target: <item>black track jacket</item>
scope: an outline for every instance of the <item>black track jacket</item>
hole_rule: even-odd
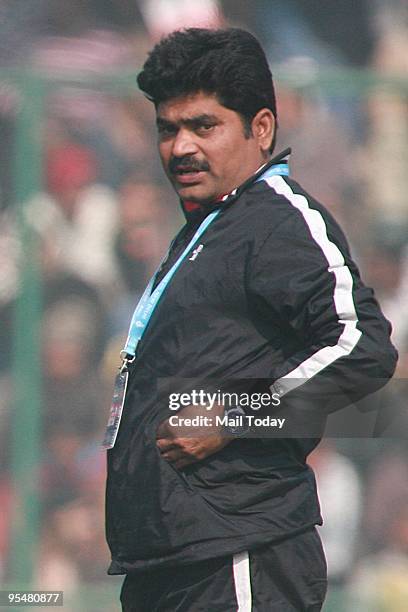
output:
[[[195,229],[214,206],[222,206],[221,212],[199,240],[200,248],[194,257],[186,257],[162,296],[138,348],[137,359],[130,369],[129,385],[119,432],[114,448],[108,451],[107,512],[107,539],[112,553],[111,574],[168,565],[182,564],[242,551],[297,533],[321,521],[314,476],[305,459],[318,442],[314,437],[238,438],[217,453],[180,471],[161,458],[155,439],[158,424],[170,416],[167,390],[180,391],[192,380],[191,388],[231,389],[235,380],[240,390],[271,386],[282,398],[281,416],[285,415],[285,401],[295,396],[308,398],[296,413],[307,422],[311,406],[327,412],[337,407],[340,394],[352,401],[380,387],[394,372],[397,354],[390,341],[390,326],[382,314],[371,290],[363,285],[341,229],[331,215],[293,180],[279,175],[258,181],[258,173],[220,204],[187,214],[187,222],[174,242],[158,278],[162,277],[191,239]],[[329,381],[339,392],[318,395],[312,386],[319,380]],[[271,161],[268,167],[283,160],[283,154]]]

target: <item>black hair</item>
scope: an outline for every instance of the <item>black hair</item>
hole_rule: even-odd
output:
[[[250,138],[252,119],[261,108],[271,109],[276,121],[277,114],[273,80],[264,51],[256,38],[244,29],[232,28],[215,30],[198,28],[189,28],[173,32],[158,43],[150,53],[137,79],[140,88],[156,107],[160,104],[174,98],[202,91],[202,92],[216,95],[219,102],[225,107],[238,113],[242,118],[245,136]],[[270,150],[273,150],[276,137],[276,123],[274,135]]]

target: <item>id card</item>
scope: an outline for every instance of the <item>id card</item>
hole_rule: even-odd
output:
[[[113,448],[115,443],[121,419],[126,392],[129,372],[127,369],[118,373],[115,380],[113,396],[111,404],[109,417],[102,445],[102,449],[107,450]]]

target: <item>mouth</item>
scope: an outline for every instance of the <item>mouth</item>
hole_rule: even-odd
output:
[[[176,167],[172,173],[172,175],[178,183],[185,184],[193,184],[199,182],[207,171],[191,167]]]

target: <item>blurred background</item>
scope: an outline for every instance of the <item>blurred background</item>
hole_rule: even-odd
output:
[[[292,175],[329,208],[344,228],[366,283],[374,287],[385,314],[393,323],[393,339],[400,352],[397,381],[383,396],[389,407],[405,408],[407,402],[408,340],[408,4],[402,0],[196,0],[0,0],[0,572],[1,588],[64,590],[66,611],[105,612],[117,610],[121,579],[105,576],[110,557],[104,539],[104,497],[105,457],[99,446],[107,416],[118,357],[135,303],[182,220],[177,201],[159,167],[152,107],[137,91],[135,77],[153,43],[169,31],[186,26],[243,26],[257,35],[265,48],[276,83],[280,127],[277,151],[292,145]],[[392,435],[375,439],[326,439],[309,459],[316,471],[325,524],[321,532],[328,559],[330,586],[325,612],[405,612],[408,607],[408,440]],[[408,419],[402,419],[396,429],[408,431]]]

